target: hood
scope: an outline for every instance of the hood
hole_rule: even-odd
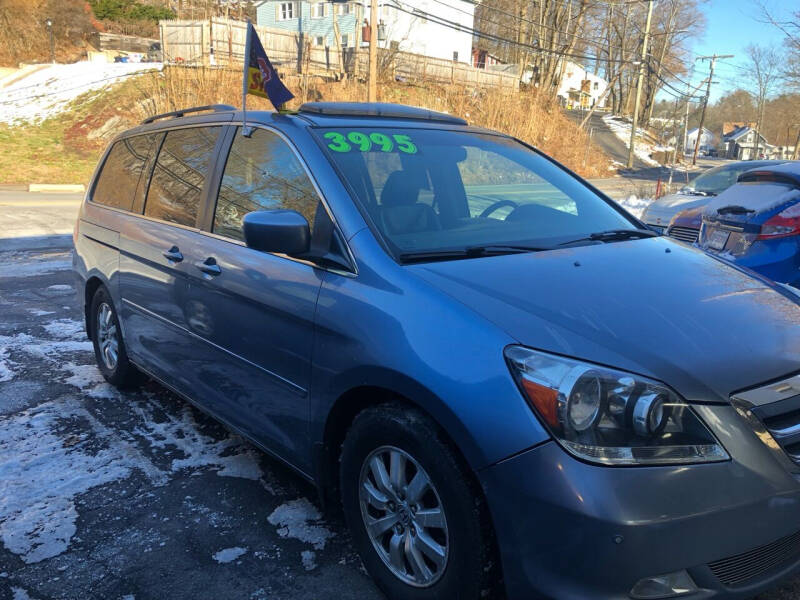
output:
[[[692,402],[726,401],[730,393],[800,371],[800,297],[785,289],[749,275],[698,250],[659,237],[578,247],[560,250],[414,265],[407,267],[430,284],[474,310],[526,346],[639,373],[665,382]]]
[[[667,226],[672,218],[680,211],[701,206],[705,206],[714,197],[689,194],[676,193],[655,200],[645,209],[642,218],[646,223],[656,225]]]

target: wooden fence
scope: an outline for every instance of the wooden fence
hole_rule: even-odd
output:
[[[243,63],[246,36],[246,22],[215,18],[208,21],[173,20],[160,22],[160,33],[165,63],[229,66]],[[256,26],[257,32],[273,64],[283,73],[302,73],[334,76],[341,72],[357,77],[366,77],[368,66],[368,48],[343,48],[339,51],[334,47],[320,47],[311,45],[309,36],[285,30]],[[467,64],[410,53],[379,49],[381,75],[407,81],[429,81],[495,88],[518,89],[518,78],[514,73],[477,69]]]

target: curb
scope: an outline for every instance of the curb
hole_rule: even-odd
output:
[[[28,189],[29,192],[49,193],[81,193],[85,192],[85,186],[82,184],[29,184]]]

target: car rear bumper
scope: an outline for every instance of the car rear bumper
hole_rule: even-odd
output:
[[[728,599],[749,598],[800,570],[800,535],[784,540],[800,530],[800,486],[788,472],[767,469],[771,474],[762,477],[735,461],[687,467],[609,468],[585,464],[573,458],[551,441],[480,472],[490,506],[501,552],[504,578],[509,598],[556,598],[560,600],[627,600],[631,590],[640,579],[687,569],[701,591],[680,598],[695,600],[702,598]],[[756,575],[743,582],[726,586],[726,568],[741,574],[752,568]],[[753,551],[752,555],[716,564],[716,575],[710,564]]]
[[[800,245],[796,236],[787,238],[755,242],[748,249],[746,253],[735,258],[736,264],[753,270],[775,281],[791,284],[800,282]]]

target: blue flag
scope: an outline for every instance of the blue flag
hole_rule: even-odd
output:
[[[278,111],[284,103],[294,98],[293,94],[285,87],[271,63],[252,23],[248,22],[245,63],[244,68],[244,94],[251,94],[269,99]]]

